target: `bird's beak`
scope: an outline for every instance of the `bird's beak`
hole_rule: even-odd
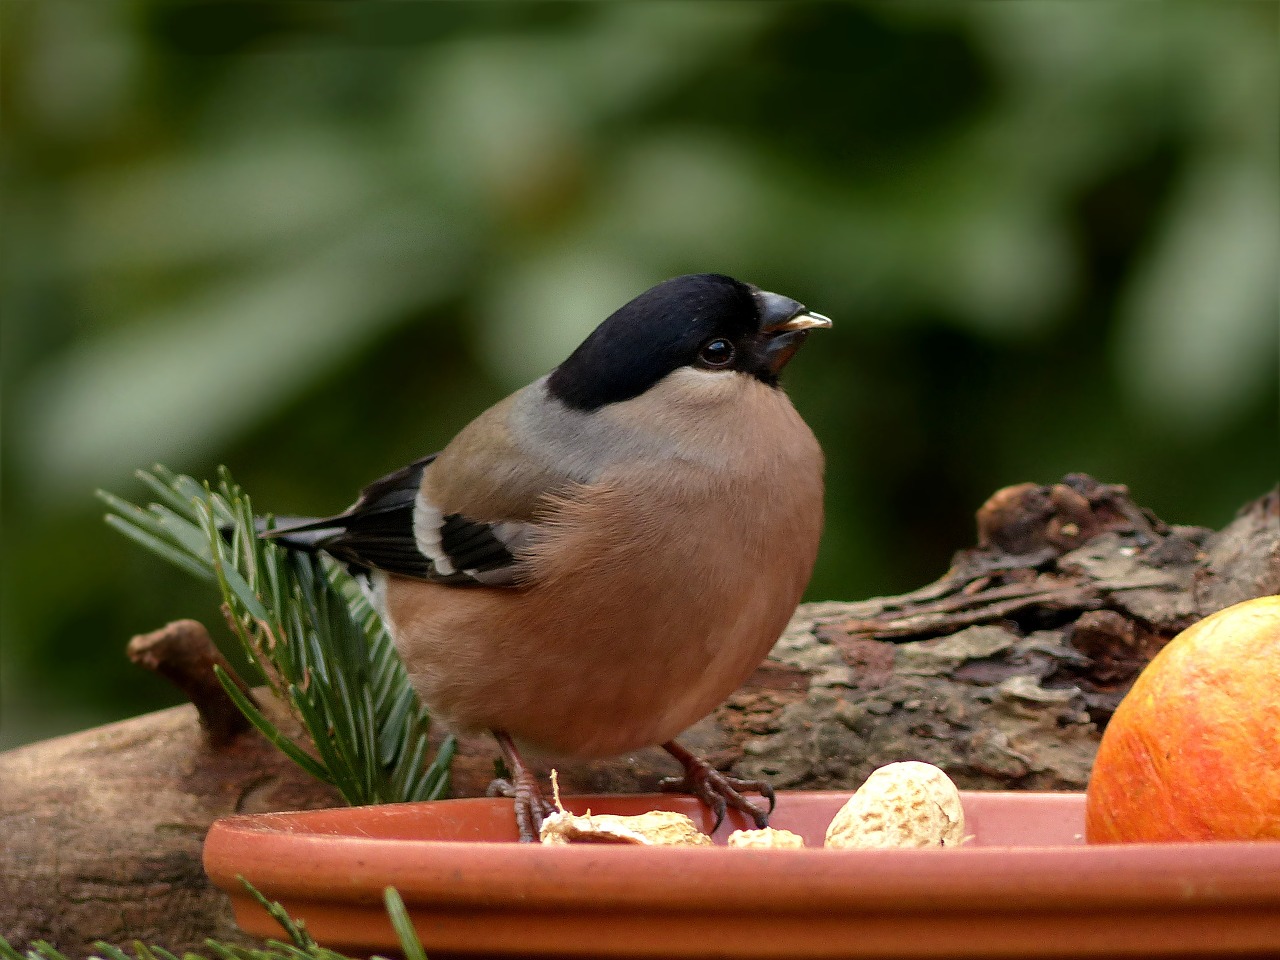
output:
[[[772,334],[811,330],[817,328],[828,328],[832,326],[830,318],[812,311],[805,310],[782,323],[771,326],[765,327],[763,332]]]
[[[769,367],[775,375],[786,365],[804,341],[811,330],[832,327],[832,322],[828,317],[809,310],[802,304],[790,298],[764,291],[756,291],[754,295],[758,303],[761,322],[760,332],[767,337],[765,351]]]

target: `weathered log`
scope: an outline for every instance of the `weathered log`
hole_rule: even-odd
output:
[[[0,933],[18,947],[43,938],[73,957],[88,955],[96,938],[124,944],[136,938],[183,952],[212,937],[251,945],[234,926],[225,897],[209,885],[201,863],[203,839],[213,819],[235,813],[316,808],[340,804],[336,791],[305,774],[250,726],[226,696],[211,670],[215,662],[227,666],[202,625],[188,619],[134,640],[129,645],[130,658],[168,677],[196,702],[0,754]],[[259,696],[260,706],[273,722],[291,730],[292,719],[276,700]]]
[[[907,758],[936,762],[964,786],[997,789],[1082,789],[1102,728],[1137,672],[1166,641],[1187,624],[1231,603],[1280,590],[1280,496],[1274,491],[1248,506],[1221,532],[1167,525],[1133,504],[1125,489],[1073,475],[1052,486],[1021,485],[1000,491],[978,512],[979,545],[959,553],[942,579],[904,596],[802,606],[767,661],[740,691],[681,739],[725,770],[769,779],[780,788],[856,788],[876,765]],[[210,674],[217,655],[203,627],[187,620],[130,643],[130,657],[175,681],[196,703],[0,754],[0,932],[18,945],[47,938],[73,956],[88,954],[93,939],[144,939],[181,953],[210,936],[241,942],[223,896],[209,887],[200,865],[201,841],[212,819],[235,812],[315,808],[340,802],[332,790],[308,778],[239,718]],[[654,790],[660,778],[677,772],[673,760],[655,749],[603,763],[560,768],[565,792]],[[485,736],[462,740],[452,775],[455,795],[479,795],[493,776],[495,749]],[[290,722],[280,705],[260,695],[261,706],[278,725]]]

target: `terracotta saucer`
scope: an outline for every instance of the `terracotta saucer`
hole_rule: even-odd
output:
[[[214,882],[231,896],[241,928],[263,937],[282,932],[235,880],[239,873],[270,898],[280,900],[327,947],[358,954],[394,954],[398,944],[382,906],[382,890],[393,885],[402,894],[431,960],[453,957],[1127,957],[1280,956],[1280,843],[1083,845],[1083,794],[963,793],[969,841],[960,849],[827,851],[820,848],[827,823],[849,795],[842,793],[781,793],[771,825],[801,834],[812,850],[637,847],[601,844],[549,847],[516,844],[510,801],[477,799],[226,818],[214,824],[205,843],[205,867]],[[692,798],[658,795],[565,798],[573,812],[634,814],[653,809],[684,811],[709,830],[711,818]],[[714,834],[718,841],[746,823],[732,818]]]

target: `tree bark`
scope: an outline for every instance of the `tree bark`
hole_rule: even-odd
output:
[[[985,789],[1084,789],[1102,728],[1141,668],[1177,631],[1218,609],[1252,597],[1280,592],[1280,495],[1275,490],[1249,505],[1223,531],[1168,525],[1133,504],[1126,489],[1076,474],[1048,487],[1026,484],[998,491],[978,512],[978,544],[959,553],[942,579],[904,596],[802,606],[767,660],[742,689],[681,739],[722,769],[789,789],[855,789],[875,767],[900,759],[923,759],[945,768],[962,787]],[[176,682],[195,703],[0,754],[0,930],[15,946],[46,938],[72,956],[89,954],[93,940],[144,940],[180,953],[211,937],[248,944],[233,926],[226,900],[205,879],[199,859],[203,837],[212,820],[231,813],[328,807],[341,802],[333,790],[308,778],[245,723],[212,677],[212,664],[220,660],[203,626],[184,620],[129,644],[130,657]],[[678,769],[656,748],[601,763],[560,768],[564,792],[650,791]],[[493,776],[495,749],[487,737],[466,737],[460,743],[451,784],[457,796],[481,795]],[[281,705],[260,695],[261,706],[278,724],[289,722]]]

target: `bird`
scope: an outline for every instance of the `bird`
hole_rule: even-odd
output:
[[[601,759],[660,744],[685,770],[663,786],[694,793],[722,820],[729,805],[766,827],[776,796],[767,782],[729,777],[678,744],[676,736],[712,711],[748,678],[779,638],[811,578],[823,525],[824,458],[821,446],[780,385],[780,373],[812,331],[832,326],[830,319],[789,298],[718,273],[677,276],[646,290],[608,316],[558,367],[478,415],[442,449],[367,485],[351,507],[331,517],[286,522],[265,534],[285,548],[327,553],[363,579],[423,704],[455,732],[491,731],[510,776],[492,789],[513,799],[520,840],[533,841],[550,811],[529,756],[545,761]],[[758,792],[767,810],[742,796]]]

